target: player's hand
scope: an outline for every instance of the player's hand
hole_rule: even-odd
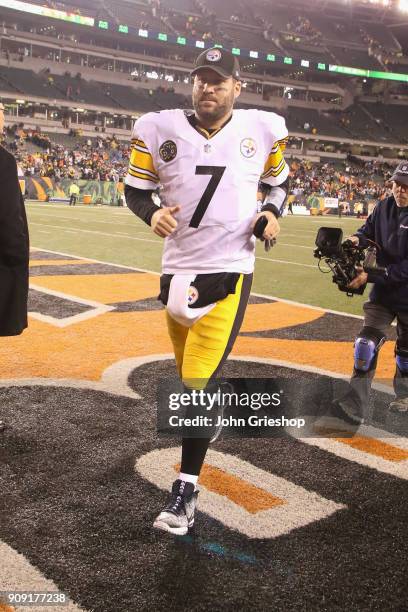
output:
[[[257,214],[253,221],[252,226],[252,231],[256,223],[260,217],[264,216],[269,220],[264,230],[263,235],[264,240],[271,240],[276,239],[280,231],[280,227],[278,221],[276,217],[272,212],[268,211],[264,211]]]
[[[161,208],[154,213],[151,219],[151,227],[154,233],[163,238],[170,236],[174,232],[178,225],[178,224],[174,216],[180,210],[180,206],[177,206]]]
[[[358,267],[357,270],[358,273],[356,277],[348,284],[348,288],[353,289],[357,289],[368,282],[368,274],[360,267]]]

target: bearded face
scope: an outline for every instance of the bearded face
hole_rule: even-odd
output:
[[[240,94],[241,84],[231,77],[225,78],[221,76],[211,69],[202,69],[195,76],[192,96],[194,109],[198,118],[203,124],[210,125],[218,122],[231,113],[236,97]]]

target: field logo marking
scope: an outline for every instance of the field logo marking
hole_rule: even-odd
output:
[[[30,289],[37,292],[57,297],[82,305],[91,307],[91,309],[79,314],[66,317],[58,318],[49,315],[45,315],[37,311],[29,311],[28,313],[29,317],[49,324],[59,328],[63,328],[95,317],[108,312],[114,310],[113,306],[106,305],[92,300],[83,299],[63,292],[57,291],[40,286],[34,283],[30,283]]]
[[[250,538],[275,538],[312,523],[329,517],[337,511],[347,509],[345,505],[337,503],[254,466],[249,463],[231,455],[209,449],[199,486],[199,504],[198,509],[229,528],[239,532]],[[180,448],[175,447],[149,452],[136,461],[135,470],[145,479],[161,489],[167,490],[171,489],[171,482],[177,478]]]
[[[51,593],[64,592],[51,580],[46,578],[36,567],[32,565],[24,555],[19,553],[4,542],[0,540],[0,558],[2,561],[0,564],[0,590],[3,591],[15,592],[26,591],[38,593]],[[11,607],[3,605],[0,601],[0,612],[7,612],[12,611],[19,612],[23,612],[28,610],[34,612],[43,612],[49,610],[53,612],[82,612],[86,610],[80,607],[71,601],[63,605],[54,604],[45,606],[35,605]]]

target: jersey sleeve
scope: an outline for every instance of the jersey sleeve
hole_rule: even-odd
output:
[[[264,125],[264,129],[268,131],[272,145],[267,159],[264,166],[264,170],[261,176],[261,181],[272,186],[277,186],[283,183],[287,178],[289,174],[289,168],[284,157],[284,153],[288,139],[288,133],[284,118],[274,113],[263,112]]]
[[[143,189],[154,190],[158,187],[159,181],[159,177],[155,167],[153,158],[148,146],[148,141],[149,129],[143,117],[135,122],[132,132],[130,157],[128,171],[125,180],[126,184],[136,188]]]

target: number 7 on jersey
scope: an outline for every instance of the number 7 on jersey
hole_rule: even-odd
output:
[[[202,196],[190,221],[189,226],[194,228],[198,228],[214,194],[220,182],[226,168],[221,166],[196,166],[196,175],[210,175],[211,178]]]

